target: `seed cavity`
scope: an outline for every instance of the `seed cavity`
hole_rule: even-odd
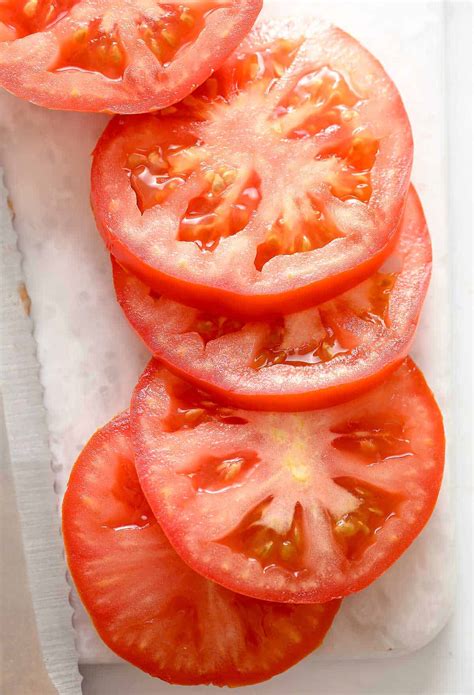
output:
[[[333,481],[348,491],[359,500],[359,506],[353,511],[333,519],[332,524],[334,536],[346,557],[351,561],[360,559],[369,546],[374,543],[378,534],[389,519],[396,516],[398,507],[401,501],[401,497],[376,488],[365,483],[361,483],[351,478],[338,478]]]
[[[109,32],[101,29],[101,20],[97,19],[76,29],[69,38],[63,41],[58,60],[51,70],[55,72],[74,69],[89,72],[98,73],[111,80],[121,80],[127,63],[125,50],[119,35],[118,28],[114,27]]]
[[[264,513],[271,503],[271,496],[258,505],[244,517],[237,528],[226,537],[218,541],[233,550],[259,562],[264,571],[274,567],[278,567],[292,573],[300,573],[304,568],[304,558],[305,544],[303,528],[303,514],[301,505],[297,503],[295,508],[291,525],[288,531],[282,534],[265,525],[263,519]]]
[[[213,251],[217,246],[222,238],[232,236],[246,227],[257,208],[261,198],[259,177],[253,172],[240,171],[232,167],[222,166],[213,169],[204,164],[204,189],[201,195],[191,200],[181,220],[178,233],[178,240],[194,242],[201,251]]]
[[[366,203],[370,200],[372,190],[370,173],[375,163],[380,144],[362,124],[360,109],[364,102],[349,83],[348,78],[326,66],[301,77],[293,89],[278,105],[273,115],[273,130],[277,136],[292,139],[301,139],[314,137],[323,133],[330,134],[330,144],[321,148],[318,159],[334,157],[341,163],[328,177],[327,182],[333,195],[343,201],[356,200]]]
[[[274,119],[278,119],[281,131],[289,138],[308,138],[329,128],[337,127],[344,123],[351,123],[358,120],[358,107],[362,102],[361,98],[349,84],[348,80],[340,73],[326,66],[301,77],[291,91],[279,104],[274,113]]]
[[[212,112],[217,103],[224,104],[227,102],[226,93],[226,84],[225,80],[221,80],[221,75],[218,70],[213,77],[209,78],[191,94],[184,98],[180,103],[180,110],[182,114],[198,121],[205,121]]]
[[[3,0],[0,4],[0,23],[9,30],[6,34],[5,40],[9,40],[21,38],[48,29],[68,14],[71,8],[75,5],[78,0],[27,0],[23,3],[16,0]]]
[[[394,286],[398,275],[396,272],[389,273],[377,272],[370,279],[366,281],[367,295],[367,304],[365,308],[360,308],[357,312],[360,318],[369,322],[385,327],[389,327],[390,323],[389,314],[389,307],[391,295]]]
[[[254,263],[257,270],[261,271],[268,261],[279,255],[292,255],[296,253],[303,253],[324,247],[342,235],[326,210],[322,202],[310,194],[306,194],[302,200],[287,200],[285,208],[272,226],[266,240],[258,246]]]
[[[231,333],[235,333],[243,328],[245,322],[235,319],[208,313],[199,313],[188,330],[198,333],[206,344],[210,341]]]
[[[142,213],[156,205],[165,202],[173,191],[184,184],[199,160],[199,144],[196,139],[187,135],[181,143],[157,144],[151,149],[138,148],[128,154],[124,168],[128,172],[131,185],[136,195],[138,207]]]
[[[226,455],[225,457],[207,456],[200,459],[197,463],[193,465],[193,470],[184,474],[191,479],[194,490],[198,493],[217,493],[226,491],[231,488],[240,487],[250,472],[259,463],[259,458],[255,451],[236,451]]]
[[[171,63],[180,49],[197,38],[205,25],[205,18],[211,10],[203,6],[199,8],[195,6],[191,8],[184,5],[161,5],[161,13],[158,19],[142,18],[138,24],[138,34],[144,41],[159,63],[166,67]]]
[[[232,85],[232,91],[243,89],[251,83],[255,83],[255,88],[263,92],[271,90],[276,82],[292,64],[303,39],[294,40],[278,39],[271,44],[259,51],[251,53],[243,52],[236,55],[232,67],[231,81]]]
[[[361,458],[365,463],[372,464],[383,462],[389,459],[411,457],[413,453],[410,448],[410,439],[405,430],[404,422],[400,415],[387,413],[382,415],[374,414],[360,419],[347,421],[331,428],[331,432],[337,435],[332,441],[332,446],[338,450],[354,454]]]
[[[322,149],[319,156],[320,159],[335,157],[340,161],[340,165],[327,180],[332,194],[337,198],[343,201],[357,200],[363,203],[368,203],[372,194],[371,171],[375,163],[380,143],[372,136],[368,130],[362,127],[358,127],[349,135],[340,140],[337,145]]]
[[[164,431],[173,432],[184,429],[191,429],[208,422],[219,422],[230,425],[240,425],[247,424],[247,420],[236,414],[234,409],[225,407],[211,400],[208,395],[191,385],[181,381],[175,380],[168,385],[168,391],[170,398],[170,405],[168,413],[162,423]]]
[[[285,337],[285,326],[283,320],[274,320],[271,324],[268,332],[264,340],[260,345],[251,365],[252,368],[258,370],[280,364],[284,364],[296,367],[306,366],[331,361],[336,357],[350,352],[354,345],[349,343],[347,336],[340,331],[337,323],[331,313],[321,308],[319,312],[320,321],[322,330],[315,339],[297,347],[281,347]]]
[[[101,521],[101,526],[119,531],[128,530],[139,530],[156,523],[154,516],[141,489],[133,461],[125,456],[118,457],[114,462],[116,468],[115,475],[111,478],[114,482],[111,491],[111,495],[114,501],[112,505],[107,505],[107,509],[98,504],[98,514],[106,516]]]

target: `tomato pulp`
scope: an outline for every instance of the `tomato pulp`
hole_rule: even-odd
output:
[[[265,322],[247,322],[211,312],[203,312],[158,295],[113,259],[113,274],[117,298],[128,319],[152,353],[174,372],[227,402],[241,407],[269,410],[301,410],[320,407],[351,398],[381,380],[405,358],[415,332],[419,314],[428,285],[431,268],[431,244],[420,201],[412,187],[409,195],[396,247],[382,268],[361,284],[332,300],[307,310]]]
[[[120,656],[147,672],[173,683],[190,684],[243,685],[264,680],[288,668],[320,645],[339,607],[339,601],[318,605],[284,605],[256,600],[235,594],[199,576],[183,563],[171,547],[156,521],[140,488],[134,466],[130,441],[128,414],[117,417],[93,436],[81,454],[71,474],[63,505],[63,532],[69,568],[83,602],[104,642]]]
[[[430,517],[438,495],[444,463],[444,435],[441,415],[423,376],[409,358],[393,374],[373,390],[349,402],[326,409],[301,413],[267,413],[223,407],[152,360],[141,378],[132,398],[131,426],[138,478],[150,505],[175,549],[193,569],[230,589],[262,599],[302,603],[324,602],[363,589],[388,568],[414,540]]]
[[[252,317],[265,317],[270,313],[292,313],[328,299],[371,275],[392,249],[406,199],[412,159],[412,138],[408,119],[397,90],[374,57],[340,29],[315,21],[295,26],[276,22],[258,27],[219,71],[191,96],[158,115],[113,119],[97,145],[92,168],[92,205],[99,228],[112,254],[128,269],[156,291],[193,306]]]
[[[0,85],[18,96],[48,108],[81,111],[106,111],[112,113],[142,113],[169,106],[187,95],[208,78],[236,47],[252,26],[261,8],[262,0],[193,0],[189,2],[121,0],[2,0],[0,7]]]

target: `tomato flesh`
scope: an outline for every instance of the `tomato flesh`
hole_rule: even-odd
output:
[[[152,353],[173,371],[226,401],[242,407],[270,410],[301,410],[324,406],[356,395],[382,379],[404,359],[411,343],[429,281],[431,266],[431,249],[429,235],[421,206],[415,192],[411,189],[396,247],[388,261],[366,281],[330,301],[301,312],[262,322],[249,322],[213,312],[196,310],[156,293],[113,260],[113,274],[117,298],[128,319]]]
[[[442,478],[444,459],[444,438],[441,414],[419,370],[409,358],[389,377],[374,389],[349,402],[321,410],[298,413],[260,412],[228,408],[214,402],[208,395],[185,383],[152,360],[132,396],[131,426],[138,476],[148,501],[174,548],[193,569],[230,589],[265,600],[304,603],[323,602],[358,591],[372,582],[399,557],[424,527],[434,507]]]
[[[233,593],[197,575],[179,559],[160,528],[140,488],[135,470],[130,440],[128,414],[119,416],[94,435],[81,454],[71,474],[63,505],[63,532],[69,568],[83,602],[103,640],[115,652],[145,671],[172,683],[191,684],[241,685],[262,681],[288,668],[320,645],[339,607],[339,601],[318,605],[284,605],[261,601]]]
[[[97,146],[92,169],[92,204],[99,229],[115,258],[155,291],[199,308],[252,318],[281,313],[292,313],[336,295],[372,274],[391,251],[405,203],[412,158],[412,144],[409,123],[398,93],[379,65],[357,42],[336,28],[322,25],[297,26],[291,36],[284,24],[261,25],[210,79],[183,101],[152,116],[112,120]]]
[[[19,96],[47,107],[84,111],[105,111],[119,113],[140,113],[167,107],[187,95],[207,78],[235,48],[251,27],[261,8],[261,0],[231,0],[223,4],[215,0],[194,0],[188,3],[160,2],[143,3],[138,1],[82,0],[5,0],[0,5],[0,84]]]

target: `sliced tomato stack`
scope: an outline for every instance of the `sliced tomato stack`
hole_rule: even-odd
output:
[[[152,675],[173,683],[231,685],[254,684],[288,668],[321,644],[345,595],[365,589],[396,561],[427,523],[436,502],[445,461],[442,417],[422,374],[408,356],[431,273],[431,243],[422,207],[410,180],[413,149],[409,122],[398,91],[377,60],[352,37],[318,20],[262,23],[249,34],[262,0],[147,0],[4,0],[0,5],[0,85],[44,107],[115,113],[93,152],[91,201],[97,225],[111,254],[117,301],[153,356],[131,396],[130,412],[119,415],[90,439],[73,469],[63,504],[63,532],[70,573],[101,638],[119,655]]]
[[[336,600],[320,605],[286,605],[253,599],[227,590],[197,574],[178,557],[158,524],[138,482],[130,438],[128,414],[122,414],[94,435],[80,456],[71,475],[63,506],[63,533],[68,560],[78,591],[104,641],[121,656],[147,672],[173,683],[189,684],[243,685],[261,681],[290,667],[320,644],[338,609],[340,601]]]
[[[350,398],[367,389],[396,367],[406,356],[414,333],[431,272],[431,248],[429,236],[419,198],[411,188],[395,249],[387,261],[367,280],[329,301],[300,312],[271,318],[266,321],[253,322],[183,305],[163,295],[157,294],[113,259],[113,277],[118,300],[130,322],[152,353],[177,374],[225,400],[241,407],[269,410],[302,410],[323,406]]]

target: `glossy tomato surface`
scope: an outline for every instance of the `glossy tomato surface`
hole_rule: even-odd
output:
[[[157,294],[112,259],[114,281],[117,298],[129,321],[152,353],[176,373],[227,402],[241,407],[271,410],[301,410],[320,407],[351,398],[381,380],[405,358],[412,340],[429,281],[431,266],[431,244],[420,200],[411,188],[396,247],[384,266],[361,284],[332,300],[304,311],[265,322],[248,322],[210,312],[203,312]]]
[[[63,533],[69,568],[82,600],[104,642],[120,656],[147,672],[173,683],[190,684],[242,685],[262,681],[290,667],[320,645],[339,607],[339,601],[318,605],[288,605],[265,602],[235,594],[196,574],[176,555],[159,526],[140,488],[134,466],[130,440],[128,414],[117,417],[93,436],[81,454],[71,474],[63,505]]]
[[[262,0],[192,0],[188,2],[123,0],[3,0],[0,4],[0,85],[16,95],[48,108],[84,111],[105,111],[113,113],[142,113],[166,107],[186,96],[207,79],[236,47],[252,26],[261,8]]]
[[[113,256],[154,290],[191,305],[251,317],[294,312],[330,298],[371,275],[391,251],[405,203],[412,161],[412,139],[409,123],[398,92],[378,62],[356,40],[336,28],[315,20],[292,25],[276,22],[259,26],[215,75],[189,97],[161,114],[113,119],[97,145],[92,170],[92,202],[97,224]]]
[[[230,589],[262,599],[304,603],[324,602],[363,589],[385,571],[413,541],[430,517],[438,495],[444,464],[444,435],[441,415],[423,376],[409,358],[391,376],[373,390],[345,404],[306,413],[267,413],[225,408],[152,361],[141,378],[132,399],[131,426],[138,477],[150,505],[176,551],[195,570]]]

